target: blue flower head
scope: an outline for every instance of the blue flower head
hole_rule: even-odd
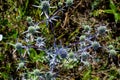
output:
[[[41,4],[41,8],[43,12],[49,14],[49,10],[50,6],[49,1],[42,1]]]
[[[66,49],[62,48],[60,48],[58,52],[61,58],[66,58],[68,53]]]
[[[99,34],[106,34],[104,33],[108,30],[106,30],[106,26],[99,26],[101,27],[97,27],[99,28],[97,29]]]
[[[94,50],[98,50],[99,47],[100,49],[100,44],[98,42],[94,41],[93,43],[92,41],[92,47]]]
[[[15,46],[16,50],[18,50],[22,49],[22,43],[16,43]]]

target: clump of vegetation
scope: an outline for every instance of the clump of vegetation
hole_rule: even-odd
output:
[[[44,80],[78,80],[76,79],[83,80],[95,79],[97,80],[101,79],[120,80],[120,74],[119,70],[120,64],[120,60],[119,47],[120,49],[119,40],[120,36],[114,35],[118,31],[112,31],[113,24],[109,23],[110,17],[106,20],[102,19],[96,15],[99,10],[95,10],[96,7],[103,8],[98,6],[102,5],[106,8],[102,11],[105,13],[109,13],[114,15],[115,20],[114,26],[119,24],[119,20],[118,16],[119,12],[116,8],[120,6],[115,6],[113,2],[112,0],[109,0],[110,6],[105,5],[101,3],[104,3],[108,1],[103,1],[95,0],[92,2],[88,0],[84,1],[80,0],[58,0],[60,1],[49,0],[31,1],[27,0],[26,2],[22,1],[16,1],[14,2],[9,0],[7,1],[1,1],[2,5],[0,9],[1,11],[0,15],[4,17],[0,17],[0,24],[1,28],[0,33],[0,43],[1,46],[0,51],[0,65],[1,63],[0,70],[3,72],[0,72],[0,78],[5,80],[10,79],[17,79]],[[3,6],[9,6],[12,8],[6,8]],[[110,7],[111,10],[107,10],[106,7]],[[118,5],[120,3],[118,0]],[[10,10],[12,13],[11,15]],[[117,2],[116,0],[114,2]]]

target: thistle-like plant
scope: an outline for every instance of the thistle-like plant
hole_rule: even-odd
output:
[[[90,56],[91,55],[87,52],[82,52],[80,56],[81,58],[81,62],[84,61],[86,61]]]
[[[32,23],[32,21],[33,21],[31,17],[27,17],[26,20],[28,23]]]
[[[14,45],[16,50],[19,50],[23,48],[23,47],[22,43],[17,42],[15,45]]]
[[[66,6],[71,6],[73,4],[73,0],[66,0],[65,4],[66,2]]]
[[[44,13],[47,19],[48,17],[49,19],[50,7],[51,9],[50,4],[49,2],[51,1],[45,0],[45,1],[41,1],[41,2],[40,6],[32,5],[35,7],[37,7],[41,9],[42,11],[41,15],[42,14]]]
[[[16,19],[18,21],[22,20],[21,19],[21,16],[17,16]]]
[[[59,54],[61,58],[67,58],[68,53],[66,49],[62,48],[61,47],[58,51]]]
[[[22,52],[21,52],[23,48],[24,50],[24,45],[23,47],[22,43],[18,42],[14,44],[10,43],[7,43],[11,45],[16,49],[13,51],[13,55],[17,50],[20,54],[20,56]]]
[[[40,32],[36,30],[38,29],[34,26],[29,26],[27,31],[23,32],[23,34],[25,33],[36,34],[34,33],[38,33]]]
[[[101,35],[105,35],[105,34],[107,30],[106,26],[101,26],[97,28],[98,34]]]
[[[91,27],[91,26],[83,24],[82,27],[83,27],[83,31],[85,34],[89,34],[90,33],[92,28]]]
[[[79,41],[85,41],[86,37],[86,35],[81,35],[79,39],[81,40]]]
[[[58,2],[58,7],[61,8],[63,4],[62,2]]]
[[[49,15],[49,11],[50,5],[49,1],[42,1],[41,4],[41,8],[44,13],[48,15]]]
[[[109,50],[110,57],[111,56],[116,56],[117,55],[117,51],[116,51],[113,49]]]
[[[109,45],[108,48],[110,50],[114,49],[114,46],[113,45]]]
[[[40,70],[39,69],[35,69],[34,71],[33,69],[33,74],[37,76],[41,75],[40,74]]]
[[[100,42],[95,41],[93,42],[92,43],[92,47],[94,51],[95,49],[95,51],[99,49],[101,47],[99,43]]]
[[[36,43],[35,45],[37,46],[39,50],[43,49],[45,46],[44,38],[40,37],[37,37],[37,39],[35,39]]]
[[[22,68],[26,68],[25,65],[25,63],[24,62],[20,62],[18,65],[17,71]]]

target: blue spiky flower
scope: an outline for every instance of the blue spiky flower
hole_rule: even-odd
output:
[[[87,52],[83,52],[81,53],[81,57],[84,61],[85,60],[89,57],[89,53]]]
[[[97,27],[99,28],[97,29],[99,34],[101,35],[106,33],[104,32],[108,31],[106,30],[106,26],[99,26],[101,27]]]
[[[92,48],[95,50],[99,50],[97,49],[101,46],[100,45],[97,41],[93,41],[95,42],[92,42]]]
[[[41,8],[43,12],[48,13],[49,13],[49,10],[50,6],[49,1],[42,1],[41,4]]]
[[[28,26],[28,32],[33,34],[34,33],[36,32],[36,28],[34,26],[30,26],[29,28]]]
[[[81,35],[79,39],[81,40],[79,41],[85,41],[86,37],[85,35]]]
[[[68,53],[66,49],[62,48],[60,48],[58,52],[59,52],[61,58],[66,58]]]
[[[17,50],[18,50],[22,49],[22,43],[19,43],[19,42],[15,44],[16,51]]]
[[[87,32],[91,30],[91,27],[88,25],[83,25],[83,28],[85,32]]]

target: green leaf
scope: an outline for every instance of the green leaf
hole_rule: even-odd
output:
[[[114,80],[116,78],[113,76],[109,76],[111,77],[107,80]]]
[[[36,61],[42,62],[46,61],[46,60],[44,52],[39,53],[41,54],[36,55],[33,59]]]
[[[112,9],[113,13],[116,13],[117,9],[115,5],[112,0],[110,0],[110,8]]]
[[[46,61],[45,54],[42,50],[38,55],[35,49],[34,51],[33,47],[30,51],[30,57],[33,62],[37,62],[35,61],[39,62],[37,61],[42,62]]]
[[[93,80],[99,80],[101,79],[97,76],[93,77]]]
[[[104,10],[104,13],[113,14],[113,11],[110,9],[106,9],[108,10]]]
[[[117,17],[117,22],[120,21],[120,13],[116,13],[118,14],[114,17]]]
[[[83,77],[82,80],[90,80],[91,76],[90,73],[91,75],[91,70],[87,70],[89,71],[85,72]]]
[[[8,80],[9,78],[9,74],[5,72],[0,72],[0,78],[1,76],[4,80]]]
[[[11,33],[12,34],[11,37],[15,39],[16,39],[18,35],[18,31],[14,29],[13,29]]]
[[[114,16],[116,24],[117,23],[119,19],[119,17],[118,13],[115,13]]]
[[[37,55],[37,53],[35,49],[31,48],[30,49],[30,57],[32,58]]]

